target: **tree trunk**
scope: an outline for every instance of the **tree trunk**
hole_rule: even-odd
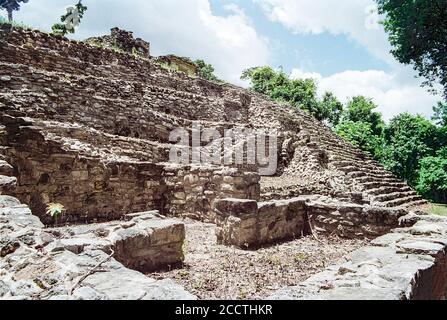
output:
[[[8,19],[11,24],[13,20],[13,13],[12,9],[8,9],[7,11],[8,15]]]

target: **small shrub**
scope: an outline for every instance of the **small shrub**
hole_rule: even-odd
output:
[[[66,211],[65,207],[62,204],[58,203],[50,203],[47,205],[46,212],[46,213],[52,217],[57,223],[58,218],[62,215],[63,215],[64,211]]]

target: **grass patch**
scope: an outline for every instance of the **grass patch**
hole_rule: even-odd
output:
[[[11,23],[5,18],[1,16],[0,17],[0,25],[9,24],[10,24],[14,27],[24,29],[30,30],[32,29],[31,27],[26,25],[22,22],[12,21],[12,23]]]
[[[428,211],[431,214],[443,216],[447,216],[447,205],[445,204],[430,204]]]

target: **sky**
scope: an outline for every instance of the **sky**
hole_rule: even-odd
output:
[[[219,77],[229,82],[246,87],[248,83],[239,79],[243,70],[250,67],[267,65],[277,68],[281,68],[293,78],[312,77],[317,81],[320,95],[330,90],[343,102],[356,95],[364,95],[373,99],[386,121],[402,112],[418,113],[429,118],[432,112],[432,107],[442,97],[429,93],[427,89],[419,87],[424,79],[416,78],[417,73],[409,66],[402,65],[389,53],[391,49],[379,17],[373,0],[170,0],[82,0],[88,8],[83,19],[72,38],[79,39],[108,34],[111,28],[116,26],[134,32],[135,37],[140,37],[150,42],[152,55],[174,54],[207,61],[214,66]],[[53,24],[58,22],[66,7],[74,4],[76,0],[30,0],[14,13],[14,20],[48,32]],[[6,16],[6,12],[1,11],[0,15]]]

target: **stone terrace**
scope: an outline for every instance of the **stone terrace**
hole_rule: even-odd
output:
[[[191,128],[192,121],[199,121],[204,126],[224,129],[236,126],[267,129],[279,134],[282,145],[279,154],[280,167],[275,177],[264,177],[261,182],[263,200],[282,199],[307,194],[320,194],[385,207],[405,206],[409,207],[425,204],[409,187],[364,154],[340,139],[327,128],[300,110],[275,105],[262,97],[230,85],[219,85],[197,78],[191,78],[183,74],[167,71],[152,61],[89,46],[85,44],[30,31],[11,31],[2,26],[1,35],[2,70],[4,90],[0,93],[0,106],[5,114],[15,117],[28,117],[29,125],[49,141],[78,148],[77,152],[91,156],[103,153],[107,159],[124,158],[128,161],[144,161],[156,164],[167,161],[170,130],[179,127]],[[14,141],[11,137],[16,132],[11,120],[2,120],[7,126],[9,145]],[[88,193],[84,199],[98,203],[96,199],[91,200]],[[24,158],[17,153],[14,158]],[[80,179],[87,173],[81,171]]]
[[[409,228],[424,215],[420,211],[427,203],[404,183],[371,158],[337,136],[328,128],[301,110],[275,104],[262,96],[229,84],[219,84],[164,69],[151,57],[141,57],[100,48],[35,31],[28,31],[1,25],[0,33],[0,193],[15,198],[3,198],[2,229],[12,231],[2,243],[8,273],[0,279],[14,296],[21,296],[21,290],[10,289],[23,285],[36,290],[35,298],[42,298],[48,290],[25,277],[23,284],[14,272],[14,265],[23,258],[52,263],[49,273],[57,272],[55,283],[68,280],[72,282],[87,271],[78,264],[91,266],[99,261],[106,272],[87,274],[88,284],[81,297],[159,298],[192,297],[173,283],[163,284],[147,277],[131,296],[122,295],[121,286],[131,285],[110,280],[101,288],[100,279],[120,277],[116,272],[123,272],[124,278],[140,279],[142,275],[125,267],[145,271],[174,266],[183,260],[181,247],[184,239],[184,224],[163,217],[186,217],[216,223],[217,240],[222,244],[243,247],[256,247],[319,233],[351,238],[372,238],[385,235],[403,224]],[[226,129],[241,128],[264,130],[278,135],[278,169],[273,176],[259,176],[259,166],[222,166],[174,165],[169,163],[170,132],[180,126],[192,132],[193,123],[222,132]],[[60,221],[65,227],[54,226],[54,221],[45,213],[47,203],[61,203],[67,209]],[[441,288],[432,294],[384,295],[396,298],[439,298],[443,296],[444,282],[440,280]],[[31,230],[10,228],[9,221],[15,218],[31,222]],[[72,259],[75,273],[61,273],[60,264]],[[438,240],[437,254],[445,251],[445,233],[441,227]],[[430,267],[445,271],[444,260],[436,258]],[[57,296],[72,298],[74,291],[58,290]],[[51,233],[51,241],[40,246],[42,233]],[[25,211],[12,219],[11,208],[21,207]],[[409,270],[410,276],[419,271],[421,259],[416,259],[415,268]],[[41,267],[31,264],[28,276]],[[30,242],[20,240],[29,230]],[[381,256],[376,256],[381,262],[378,268],[387,267]],[[363,257],[350,260],[361,265]],[[423,277],[423,286],[432,287]],[[150,290],[157,285],[157,296]],[[243,143],[245,139],[238,137],[235,142]]]

